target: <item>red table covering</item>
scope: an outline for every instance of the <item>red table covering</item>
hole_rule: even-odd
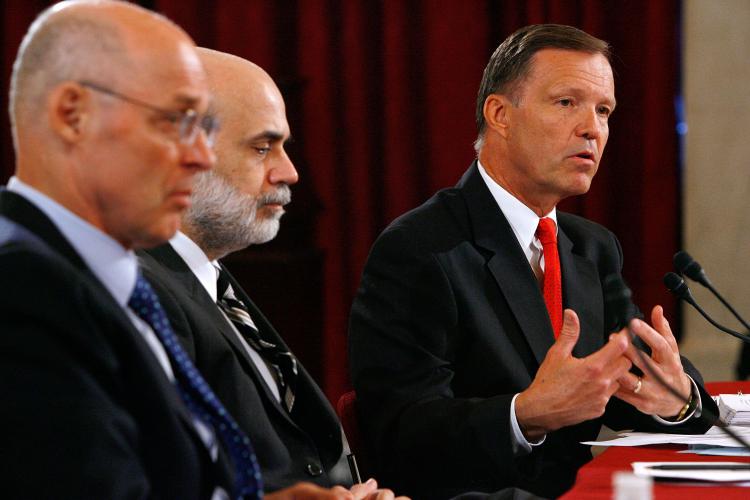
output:
[[[750,457],[738,457],[702,456],[687,454],[678,454],[677,451],[685,449],[683,445],[663,445],[659,446],[633,447],[611,447],[580,469],[574,487],[560,498],[565,500],[612,499],[612,475],[618,471],[632,471],[630,464],[636,461],[727,461],[750,462]],[[692,482],[686,483],[656,481],[654,485],[654,500],[710,498],[717,500],[750,499],[750,488],[712,483],[702,483]],[[710,394],[733,393],[742,392],[750,395],[750,382],[712,382],[705,385]]]

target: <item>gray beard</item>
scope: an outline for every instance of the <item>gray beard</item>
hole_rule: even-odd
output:
[[[279,211],[270,216],[258,218],[258,210],[268,203],[288,204],[291,200],[291,191],[288,185],[284,184],[279,185],[271,192],[252,197],[241,192],[222,177],[211,170],[196,175],[191,205],[185,213],[184,219],[191,233],[189,236],[207,253],[221,257],[251,245],[264,243],[273,239],[278,232],[283,211]]]

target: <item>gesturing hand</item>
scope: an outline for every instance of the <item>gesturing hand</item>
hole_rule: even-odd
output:
[[[677,344],[661,306],[655,306],[652,311],[651,318],[652,327],[640,320],[633,320],[630,325],[632,332],[639,337],[650,347],[652,352],[650,358],[644,353],[644,357],[649,366],[644,366],[644,361],[636,351],[636,347],[631,344],[624,355],[644,373],[639,382],[639,377],[631,373],[624,374],[619,380],[620,387],[615,396],[633,405],[641,412],[666,418],[677,416],[691,393],[691,384],[682,366]],[[683,397],[679,399],[661,385],[653,376],[653,372],[660,376],[666,383],[675,388]]]
[[[610,398],[619,388],[618,380],[631,368],[631,362],[624,355],[630,344],[626,331],[611,335],[607,344],[597,352],[581,359],[573,357],[572,351],[579,338],[580,328],[578,317],[573,310],[565,309],[561,333],[547,354],[530,386],[517,397],[515,404],[516,418],[527,439],[534,441],[551,431],[601,416]]]

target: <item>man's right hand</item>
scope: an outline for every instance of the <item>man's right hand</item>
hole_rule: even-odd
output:
[[[324,488],[311,483],[298,483],[290,487],[271,493],[264,495],[267,500],[410,500],[406,497],[398,497],[394,499],[395,495],[390,489],[379,489],[375,479],[370,479],[364,483],[354,485],[351,489],[347,489],[341,486],[335,486],[332,488]]]
[[[516,398],[515,405],[516,418],[527,440],[537,441],[551,431],[601,416],[610,398],[619,388],[618,379],[630,369],[632,363],[623,355],[629,344],[629,339],[625,331],[611,335],[607,344],[597,352],[580,359],[573,356],[572,351],[579,338],[580,326],[578,318],[574,311],[566,309],[560,335],[545,357],[531,385]]]

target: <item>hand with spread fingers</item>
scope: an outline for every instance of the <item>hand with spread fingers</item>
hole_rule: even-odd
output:
[[[623,355],[630,346],[628,332],[621,332],[611,335],[607,344],[598,351],[584,358],[574,358],[572,351],[579,338],[580,328],[578,317],[574,311],[566,308],[561,333],[547,354],[530,386],[517,397],[515,409],[518,422],[527,439],[536,440],[551,431],[601,416],[604,412],[610,397],[620,389],[618,381],[627,375],[632,363]]]
[[[631,404],[644,413],[670,419],[680,416],[690,397],[692,389],[692,383],[683,368],[676,340],[665,317],[661,306],[655,306],[652,311],[651,320],[653,327],[638,319],[631,321],[630,326],[631,331],[646,343],[652,351],[650,356],[644,353],[640,356],[634,345],[630,344],[624,355],[643,372],[643,376],[638,376],[632,373],[626,373],[618,380],[620,387],[615,396]],[[680,399],[665,388],[654,377],[654,373],[679,392]]]

